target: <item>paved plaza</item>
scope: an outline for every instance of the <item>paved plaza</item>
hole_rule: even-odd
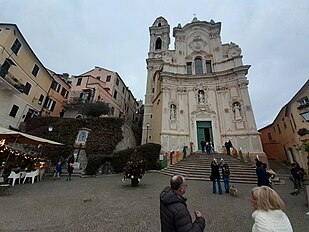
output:
[[[159,209],[159,193],[169,182],[170,177],[151,171],[144,176],[139,186],[135,188],[131,187],[129,181],[122,182],[122,175],[103,175],[92,178],[86,178],[74,177],[72,181],[66,181],[64,176],[60,181],[47,177],[41,182],[32,184],[16,185],[10,189],[9,195],[0,196],[0,231],[72,231],[145,232],[160,232]],[[237,184],[238,198],[226,194],[220,195],[212,193],[211,182],[199,181],[188,181],[188,191],[186,195],[189,210],[193,216],[194,210],[200,210],[206,218],[206,231],[220,232],[231,231],[251,231],[253,221],[251,217],[252,209],[250,202],[250,192],[254,185]],[[275,189],[281,196],[287,205],[286,212],[292,224],[294,231],[305,232],[309,227],[309,216],[304,216],[309,209],[305,204],[305,195],[304,190],[299,196],[291,196],[292,185],[287,179],[284,185],[275,185]]]

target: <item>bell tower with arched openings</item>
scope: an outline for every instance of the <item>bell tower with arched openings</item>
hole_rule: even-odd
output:
[[[154,22],[149,28],[150,37],[150,41],[148,57],[146,61],[147,63],[147,82],[145,100],[144,109],[143,132],[142,141],[143,143],[148,142],[158,141],[160,139],[159,132],[161,128],[161,119],[153,117],[153,115],[158,115],[162,114],[162,107],[160,103],[160,98],[154,106],[152,101],[158,94],[161,90],[161,86],[162,82],[161,75],[163,58],[165,53],[169,52],[170,36],[170,26],[167,21],[164,17],[160,16]]]
[[[169,49],[170,39],[170,26],[167,21],[164,17],[160,16],[154,21],[153,25],[149,28],[150,36],[150,38],[149,57],[154,57],[150,55],[152,52],[154,56],[155,53],[160,53]]]

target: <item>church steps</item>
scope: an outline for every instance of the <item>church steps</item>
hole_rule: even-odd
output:
[[[209,174],[211,173],[211,169],[209,166],[209,168],[191,167],[170,167],[169,169],[171,170],[178,171],[194,173],[198,173],[196,174],[203,173]],[[254,170],[250,169],[246,169],[236,170],[232,168],[230,168],[231,176],[236,175],[242,174],[250,176],[256,176],[255,169]]]
[[[209,155],[197,153],[187,157],[183,160],[176,164],[171,165],[166,169],[162,170],[161,173],[167,175],[171,176],[176,174],[179,175],[183,175],[186,179],[191,180],[206,181],[210,181],[209,177],[211,173],[211,162],[215,157],[219,162],[221,157],[227,162],[230,168],[231,175],[230,176],[230,183],[236,183],[257,184],[257,178],[255,170],[255,166],[250,164],[241,162],[241,161],[234,157],[221,154],[213,154]]]
[[[191,180],[206,181],[210,181],[209,177],[210,175],[211,174],[199,175],[195,175],[189,174],[185,172],[169,171],[165,171],[167,172],[162,172],[163,174],[171,176],[176,175],[180,175],[184,176],[187,180]],[[231,184],[236,183],[257,184],[257,180],[256,176],[254,177],[247,177],[249,178],[244,177],[234,176],[230,176],[230,180]]]

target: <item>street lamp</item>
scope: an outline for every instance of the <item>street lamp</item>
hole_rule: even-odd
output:
[[[150,124],[148,122],[146,125],[147,130],[146,131],[146,143],[148,143],[148,133]]]

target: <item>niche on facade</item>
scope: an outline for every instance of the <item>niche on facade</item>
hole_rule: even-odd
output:
[[[177,120],[177,108],[175,104],[171,104],[170,107],[170,121],[169,119],[170,125],[170,129],[176,130],[177,128],[176,124]]]
[[[243,114],[242,110],[241,105],[240,103],[236,101],[237,102],[233,102],[232,104],[232,108],[234,120],[241,120],[243,118]]]
[[[177,108],[175,104],[171,104],[170,107],[170,121],[172,122],[176,122],[177,118]]]
[[[234,101],[232,104],[233,120],[234,123],[235,121],[236,129],[237,129],[241,130],[245,128],[244,121],[244,115],[242,106],[239,101]]]
[[[205,94],[204,90],[198,90],[198,94],[197,98],[198,100],[198,104],[205,104],[206,103],[205,98]]]
[[[79,146],[83,146],[85,145],[89,134],[91,130],[87,128],[81,128],[81,130],[80,128],[76,139],[75,144]]]

